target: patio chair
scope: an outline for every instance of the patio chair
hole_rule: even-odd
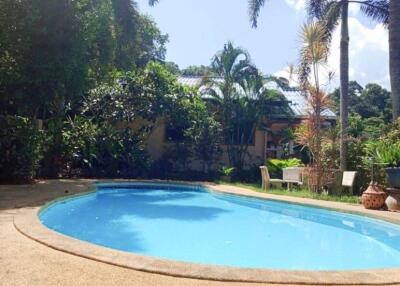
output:
[[[269,190],[271,185],[276,185],[280,187],[282,187],[283,180],[279,179],[271,179],[269,174],[268,169],[266,166],[260,166],[261,175],[262,179],[262,189],[265,190]]]
[[[350,189],[350,194],[353,194],[353,187],[355,179],[357,172],[355,171],[345,171],[343,172],[342,183],[342,187],[349,187]]]
[[[293,184],[299,185],[303,185],[304,181],[303,177],[304,173],[304,168],[302,167],[287,167],[289,168],[285,168],[282,170],[283,174],[283,182],[287,183],[287,189],[290,190]]]

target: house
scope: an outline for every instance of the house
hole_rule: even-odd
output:
[[[293,128],[299,125],[303,120],[307,119],[307,112],[308,104],[303,92],[295,88],[287,88],[283,89],[273,82],[267,83],[269,89],[275,89],[282,93],[288,102],[290,110],[290,115],[279,115],[269,119],[267,123],[268,128],[263,130],[259,129],[255,130],[254,138],[248,147],[248,156],[246,161],[246,165],[251,166],[263,164],[267,158],[280,158],[284,152],[288,152],[293,155],[295,144],[293,140],[287,140],[286,132],[289,128]],[[173,143],[167,139],[171,137],[164,121],[160,120],[152,132],[147,143],[149,152],[154,160],[161,158]],[[182,84],[193,87],[200,86],[202,77],[179,77],[178,81]],[[329,126],[334,126],[336,122],[336,114],[329,109],[324,111],[323,115],[324,121],[324,125]],[[229,161],[226,146],[222,146],[223,152],[219,164],[225,166],[229,166]],[[196,170],[199,165],[194,162],[191,167]]]

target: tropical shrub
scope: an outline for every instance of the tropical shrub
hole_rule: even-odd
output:
[[[80,116],[76,116],[61,122],[55,120],[50,122],[49,121],[47,133],[47,147],[45,157],[43,161],[44,171],[44,175],[52,177],[75,177],[79,176],[94,177],[111,177],[134,178],[147,172],[149,164],[149,159],[142,138],[132,130],[128,128],[124,129],[118,129],[111,125],[105,123],[101,125],[95,123],[91,120]]]
[[[221,168],[221,174],[224,176],[230,176],[234,173],[235,169],[234,167],[225,166]]]
[[[144,176],[148,172],[150,165],[150,160],[146,150],[142,137],[129,128],[118,130],[110,125],[103,125],[100,129],[96,139],[96,145],[97,155],[93,163],[93,175],[106,177],[119,178],[135,178]]]
[[[381,166],[386,167],[400,167],[400,119],[388,127],[385,131],[385,135],[380,137],[378,140],[369,140],[366,145],[365,149],[366,153],[366,159],[370,158],[376,163]]]
[[[376,163],[380,164],[386,167],[400,167],[400,141],[394,142],[390,140],[386,139],[382,139],[377,141],[370,141],[367,146],[368,153],[369,153]]]
[[[207,173],[212,169],[213,165],[221,155],[222,151],[221,147],[222,139],[222,126],[212,115],[207,109],[205,102],[201,98],[195,97],[190,105],[189,114],[190,121],[187,129],[184,134],[186,138],[191,145],[192,151],[194,158],[201,162],[203,172]]]
[[[0,180],[10,182],[22,182],[32,180],[37,173],[39,167],[39,163],[42,156],[43,135],[42,131],[38,130],[33,121],[27,118],[16,116],[0,116]]]
[[[45,153],[42,164],[43,168],[42,173],[43,176],[56,178],[62,176],[66,177],[83,175],[85,171],[91,168],[93,161],[97,155],[95,146],[98,129],[97,125],[83,117],[77,116],[73,118],[62,119],[64,117],[57,117],[52,119],[47,122],[46,135]]]

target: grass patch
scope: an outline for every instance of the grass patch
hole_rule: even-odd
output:
[[[282,189],[271,189],[267,192],[261,189],[261,187],[257,184],[242,183],[234,182],[230,182],[218,181],[217,184],[222,184],[235,186],[250,189],[257,192],[264,193],[268,193],[278,195],[297,197],[314,199],[328,201],[333,201],[346,203],[361,204],[361,200],[359,196],[352,196],[348,195],[340,196],[337,195],[319,194],[311,191],[307,189],[295,189],[291,191],[286,190]]]

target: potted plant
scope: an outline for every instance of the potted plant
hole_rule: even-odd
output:
[[[400,141],[394,142],[390,140],[382,140],[378,141],[375,147],[375,153],[376,161],[380,164],[384,165],[386,167],[385,169],[388,179],[388,183],[390,187],[395,188],[400,188]]]
[[[232,167],[227,166],[229,167],[224,166],[223,168],[222,166],[221,173],[221,180],[228,182],[231,182],[232,179],[231,176],[235,170],[235,169],[236,168]]]
[[[363,192],[362,197],[362,202],[363,206],[367,209],[380,209],[384,207],[386,198],[387,198],[387,195],[375,180],[374,159],[375,159],[373,156],[372,158],[368,158],[367,163],[370,163],[369,164],[371,168],[371,181],[367,190]]]

